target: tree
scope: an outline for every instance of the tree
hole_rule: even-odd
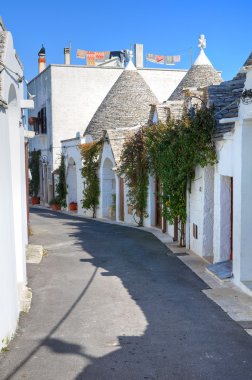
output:
[[[83,164],[81,172],[82,176],[84,180],[84,187],[83,194],[82,207],[86,209],[92,209],[94,219],[96,216],[96,210],[99,203],[100,190],[99,185],[99,180],[97,172],[99,165],[99,158],[103,144],[102,140],[95,142],[87,143],[80,145],[80,152],[83,160]]]
[[[31,172],[31,177],[32,177],[29,183],[29,192],[30,196],[34,197],[38,197],[40,182],[40,178],[39,171],[40,161],[41,151],[39,150],[36,151],[35,149],[31,152],[30,153],[29,168]]]
[[[138,225],[143,226],[144,217],[148,216],[146,211],[147,207],[147,202],[149,178],[149,162],[147,154],[146,149],[144,138],[144,131],[142,127],[140,130],[130,137],[127,140],[124,144],[123,149],[120,160],[120,167],[118,171],[120,175],[125,175],[125,179],[127,184],[129,188],[128,195],[129,205],[131,205],[135,211],[135,215],[139,217]]]
[[[58,182],[56,186],[56,197],[58,204],[62,207],[67,207],[66,200],[67,193],[66,178],[65,158],[63,154],[61,154],[61,160],[60,165],[58,169],[58,174],[59,178]]]

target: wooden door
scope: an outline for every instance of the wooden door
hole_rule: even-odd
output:
[[[120,213],[119,217],[121,221],[124,221],[124,182],[123,178],[120,177],[120,186],[119,184],[120,192]]]

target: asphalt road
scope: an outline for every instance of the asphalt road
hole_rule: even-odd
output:
[[[181,380],[221,380],[228,379],[243,380],[252,379],[252,338],[201,292],[208,287],[151,234],[140,230],[73,217],[37,208],[32,214],[33,233],[31,244],[42,244],[49,251],[40,264],[28,264],[29,285],[33,292],[32,307],[29,315],[22,315],[17,335],[10,345],[10,351],[0,355],[0,379],[65,380],[140,380],[144,379]]]

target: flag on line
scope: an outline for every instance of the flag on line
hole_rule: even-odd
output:
[[[161,64],[169,65],[173,65],[176,63],[180,62],[181,57],[179,56],[181,55],[171,56],[166,56],[156,55],[148,53],[146,56],[146,60],[154,63]]]
[[[77,55],[76,53],[77,58],[85,59],[86,57],[87,51],[85,50],[77,49]]]
[[[87,61],[87,65],[95,65],[96,61],[101,62],[103,62],[109,59],[110,53],[110,51],[98,52],[89,51],[85,50],[78,49],[76,54],[77,58],[84,59],[88,60]]]

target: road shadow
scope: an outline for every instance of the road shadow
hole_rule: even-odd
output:
[[[192,379],[252,379],[252,363],[250,359],[252,352],[251,338],[215,304],[206,297],[200,290],[208,288],[206,284],[202,281],[176,257],[167,254],[169,250],[158,239],[148,232],[131,228],[76,217],[72,218],[67,215],[49,212],[45,210],[36,210],[36,213],[45,218],[60,218],[65,226],[75,227],[70,236],[74,238],[79,246],[91,255],[90,259],[83,258],[79,259],[84,271],[85,263],[90,263],[96,268],[104,268],[103,276],[115,276],[119,278],[131,297],[141,310],[147,321],[147,328],[142,336],[118,336],[119,345],[115,351],[100,358],[91,358],[91,364],[83,369],[74,379],[103,380],[177,379],[181,380]],[[57,352],[64,350],[73,352],[77,355],[83,355],[80,347],[73,347],[65,341],[62,349],[48,340],[48,347]]]

